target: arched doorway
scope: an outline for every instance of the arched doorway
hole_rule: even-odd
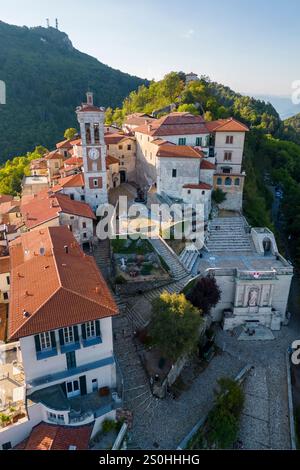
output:
[[[269,238],[265,238],[263,241],[263,246],[264,254],[266,255],[270,253],[271,252],[272,244],[270,239]]]

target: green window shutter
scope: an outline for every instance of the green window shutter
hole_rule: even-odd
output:
[[[56,332],[52,331],[50,333],[51,338],[51,342],[52,348],[56,348],[56,342],[55,333]]]
[[[63,346],[64,346],[65,342],[64,343],[64,338],[63,329],[60,329],[59,332],[60,345]]]
[[[86,338],[86,325],[84,324],[81,325],[82,338],[85,340]]]
[[[74,336],[75,342],[78,342],[79,341],[78,326],[76,325],[73,327],[74,331]]]
[[[87,387],[86,380],[86,376],[81,376],[80,378],[79,376],[80,385],[80,389],[81,395],[86,395],[87,393]]]
[[[36,352],[40,352],[41,350],[40,338],[39,335],[35,335],[34,337],[35,343]]]
[[[96,326],[96,336],[101,337],[100,321],[101,320],[96,320],[95,324]]]

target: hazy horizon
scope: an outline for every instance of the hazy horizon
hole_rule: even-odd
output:
[[[287,0],[284,5],[278,0],[265,0],[263,4],[257,0],[229,0],[225,2],[217,0],[211,5],[204,1],[188,0],[183,4],[177,0],[166,0],[163,4],[157,0],[141,4],[138,0],[131,0],[125,5],[123,1],[115,0],[111,5],[101,0],[67,0],[63,2],[56,0],[47,5],[34,0],[12,0],[1,5],[1,20],[8,23],[23,26],[46,26],[46,18],[49,18],[51,26],[55,26],[55,18],[58,18],[60,30],[66,32],[77,49],[95,57],[101,62],[125,72],[144,78],[159,80],[171,70],[197,73],[207,75],[214,81],[225,84],[237,92],[249,95],[267,95],[286,99],[292,94],[292,81],[300,79],[300,65],[290,59],[297,56],[297,44],[299,39],[298,22],[300,11],[300,4],[295,0]]]

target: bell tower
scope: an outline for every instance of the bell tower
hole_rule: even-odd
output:
[[[94,105],[92,92],[87,92],[87,102],[83,104],[76,109],[77,117],[79,123],[82,142],[82,154],[84,170],[85,190],[85,197],[86,201],[95,213],[99,205],[104,204],[108,202],[106,168],[106,146],[104,140],[104,129],[105,109]]]

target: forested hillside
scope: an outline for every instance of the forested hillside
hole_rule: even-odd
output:
[[[0,105],[0,163],[7,159],[33,150],[35,146],[41,144],[52,147],[55,142],[62,138],[62,133],[66,128],[76,126],[75,108],[85,97],[85,93],[89,87],[95,94],[95,101],[104,106],[118,106],[129,93],[140,85],[148,82],[113,69],[93,58],[76,50],[67,35],[53,28],[44,28],[40,27],[32,28],[11,26],[0,21],[0,80],[5,81],[7,90],[7,105]]]

